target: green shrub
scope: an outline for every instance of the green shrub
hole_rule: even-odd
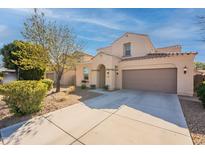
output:
[[[90,87],[92,89],[96,89],[96,85],[95,84],[91,84]]]
[[[47,86],[45,86],[45,84],[39,81],[14,81],[7,84],[0,86],[0,93],[4,95],[4,99],[7,104],[13,113],[22,115],[27,114],[37,112],[41,109],[42,105],[42,101],[44,98],[46,94],[47,90]]]
[[[3,77],[3,72],[0,72],[0,77]]]
[[[0,76],[0,84],[2,84],[4,79],[4,78]]]
[[[82,84],[81,87],[81,89],[86,89],[87,88],[86,84]]]
[[[44,79],[40,80],[41,82],[47,85],[47,89],[48,91],[52,89],[53,87],[54,81],[50,79]]]
[[[45,71],[45,69],[37,68],[33,69],[25,70],[20,69],[19,71],[19,75],[20,79],[25,80],[38,80],[43,79]]]
[[[81,83],[83,84],[85,84],[89,81],[85,80],[82,80]]]
[[[198,87],[197,91],[197,95],[202,102],[203,107],[205,108],[205,82],[204,82]]]
[[[104,90],[108,90],[109,89],[109,85],[105,85],[104,88]]]

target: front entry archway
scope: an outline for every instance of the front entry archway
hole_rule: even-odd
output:
[[[101,63],[98,67],[99,72],[98,75],[98,84],[99,88],[104,88],[105,84],[105,66],[102,64]]]

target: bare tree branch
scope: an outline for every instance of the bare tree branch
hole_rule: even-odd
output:
[[[36,44],[41,45],[48,54],[48,66],[53,68],[52,69],[57,73],[56,90],[57,92],[60,91],[60,81],[63,73],[66,68],[74,68],[78,60],[81,56],[81,54],[75,54],[82,49],[80,45],[78,43],[75,36],[71,30],[67,25],[60,25],[58,24],[54,21],[50,21],[45,18],[45,14],[36,9],[34,9],[34,13],[28,18],[27,19],[24,24],[24,29],[22,33],[25,38],[26,39]]]

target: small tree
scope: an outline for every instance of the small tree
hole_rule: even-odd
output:
[[[18,49],[17,51],[13,52],[12,53],[13,56],[16,57],[17,60],[11,60],[13,64],[14,64],[18,67],[19,71],[19,77],[25,80],[39,80],[43,78],[46,67],[47,61],[47,53],[45,53],[42,46],[33,44],[28,42],[17,41],[16,40],[15,45]]]
[[[15,64],[11,61],[16,60],[17,60],[17,57],[16,56],[11,53],[13,53],[19,50],[19,48],[16,44],[16,42],[19,42],[15,40],[14,42],[13,40],[13,42],[3,46],[4,47],[0,50],[3,57],[4,67],[8,68],[9,69],[16,69],[17,71],[17,67],[16,64]]]
[[[41,79],[44,75],[44,74],[46,67],[47,59],[47,55],[43,50],[43,48],[39,45],[35,45],[31,43],[22,41],[18,41],[16,40],[9,44],[4,46],[1,50],[1,53],[3,56],[4,65],[6,68],[13,69],[17,70],[19,75],[20,79],[29,80],[37,80]]]
[[[195,66],[198,70],[199,69],[205,70],[205,63],[199,62],[195,62]]]
[[[44,13],[39,12],[37,9],[34,9],[34,13],[28,18],[27,19],[24,24],[24,29],[22,33],[25,38],[30,41],[36,44],[40,45],[44,48],[44,52],[48,53],[49,62],[48,60],[48,66],[52,68],[55,72],[57,76],[56,81],[56,92],[60,92],[60,81],[62,77],[63,73],[66,68],[73,68],[81,55],[77,51],[80,49],[75,37],[71,30],[70,30],[68,26],[64,25],[59,25],[54,22],[46,20]]]

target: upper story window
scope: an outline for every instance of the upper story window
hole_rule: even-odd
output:
[[[89,70],[86,66],[85,68],[84,66],[83,71],[84,80],[88,80],[89,78]]]
[[[124,56],[131,56],[131,43],[127,43],[125,44],[124,45]]]

